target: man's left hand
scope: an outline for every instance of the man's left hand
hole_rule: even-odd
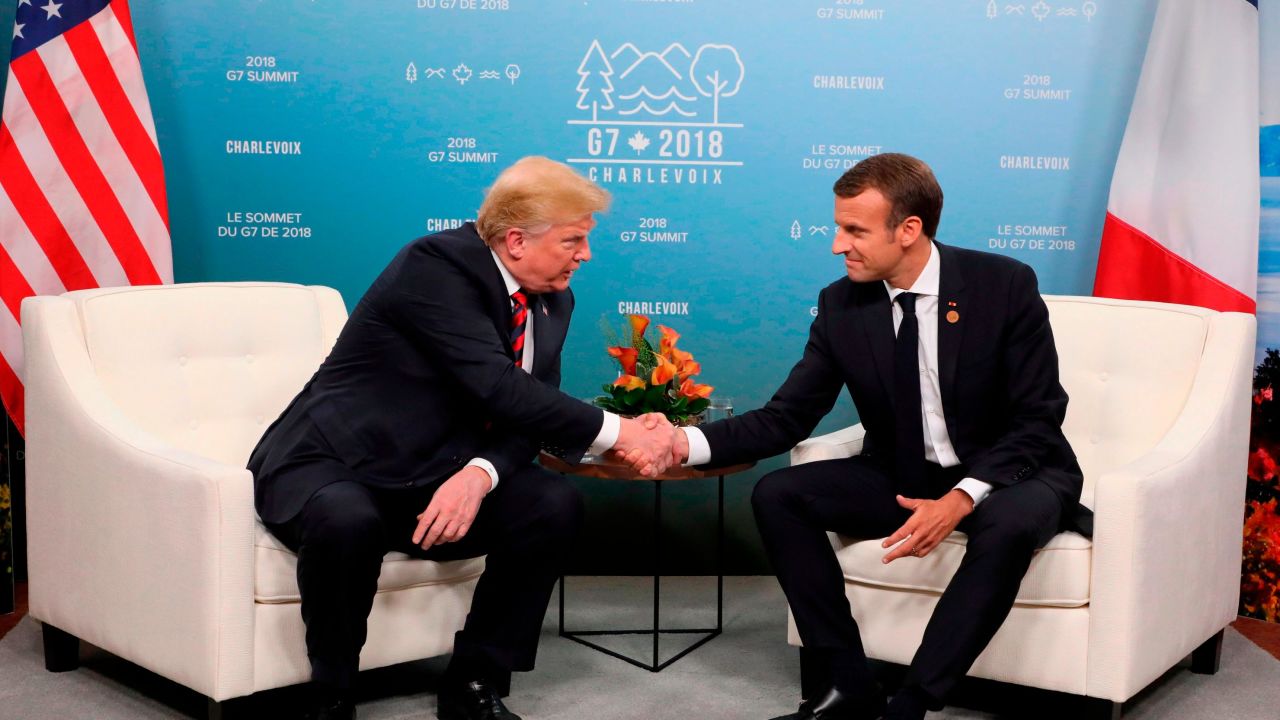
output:
[[[418,515],[419,522],[412,536],[412,541],[426,550],[434,545],[457,541],[466,535],[472,524],[484,497],[492,487],[492,481],[487,472],[479,467],[469,465],[464,467],[448,479],[438,488],[424,512]]]
[[[974,510],[972,498],[962,490],[954,489],[937,500],[912,499],[897,495],[897,502],[904,508],[912,511],[911,517],[895,532],[883,541],[882,547],[887,548],[898,545],[882,559],[886,564],[905,556],[923,558],[954,530],[961,520]]]

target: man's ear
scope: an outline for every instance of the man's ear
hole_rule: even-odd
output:
[[[904,249],[909,248],[917,242],[922,235],[922,220],[917,216],[910,216],[903,221],[898,227],[896,231],[898,240]]]
[[[509,255],[514,259],[520,260],[526,252],[528,237],[524,230],[519,228],[508,228],[503,238],[503,242]]]

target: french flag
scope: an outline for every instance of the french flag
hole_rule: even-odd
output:
[[[1259,22],[1257,0],[1162,0],[1157,10],[1141,74],[1113,176],[1094,286],[1095,296],[1191,304],[1223,311],[1256,312],[1260,194],[1259,167]]]

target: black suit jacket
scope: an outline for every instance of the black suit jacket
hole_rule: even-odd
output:
[[[1050,485],[1064,501],[1064,518],[1079,524],[1072,511],[1080,496],[1083,475],[1061,428],[1069,398],[1059,382],[1057,356],[1046,306],[1039,294],[1033,269],[1005,256],[944,246],[933,243],[940,256],[938,354],[941,393],[948,435],[968,475],[994,485],[994,491],[1036,476]],[[780,389],[763,408],[702,427],[712,452],[711,465],[720,466],[782,453],[810,435],[821,418],[832,408],[842,385],[848,388],[866,431],[864,453],[892,463],[894,439],[893,348],[895,337],[889,296],[882,282],[854,283],[846,277],[823,289],[804,354]],[[944,319],[951,309],[959,314],[956,323]],[[919,406],[904,411],[919,414]]]
[[[530,298],[534,338],[533,376],[516,367],[510,340],[510,301],[502,276],[472,223],[460,228],[417,239],[403,248],[359,301],[322,366],[262,438],[247,464],[255,476],[255,505],[265,522],[282,522],[294,516],[315,490],[342,477],[342,473],[295,470],[318,463],[338,462],[363,483],[389,487],[421,486],[447,479],[475,456],[490,460],[503,478],[533,459],[539,446],[576,463],[600,431],[603,412],[559,392],[560,354],[575,300],[569,290]]]

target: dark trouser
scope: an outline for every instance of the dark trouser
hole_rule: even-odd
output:
[[[267,527],[298,555],[297,573],[313,681],[339,692],[349,691],[357,674],[359,654],[366,637],[366,622],[375,596],[383,555],[394,550],[433,560],[455,560],[486,555],[486,569],[479,580],[464,628],[458,632],[448,675],[463,681],[533,668],[542,621],[566,551],[581,525],[584,507],[579,491],[561,476],[532,465],[508,476],[483,500],[473,525],[462,539],[423,550],[411,542],[412,533],[438,485],[421,488],[384,489],[345,478],[319,489],[292,520]]]
[[[825,532],[832,531],[857,538],[877,538],[893,534],[911,515],[896,503],[893,479],[868,458],[854,458],[804,464],[768,474],[756,486],[752,501],[764,545],[793,612],[802,643],[830,658],[835,683],[856,694],[870,688],[871,680],[859,634],[845,592],[844,576]],[[983,650],[1008,615],[1035,550],[1043,546],[1057,533],[1063,506],[1058,496],[1042,481],[1031,479],[993,492],[956,528],[968,535],[967,551],[961,564],[939,601],[908,671],[904,687],[924,691],[938,706]],[[929,497],[941,497],[963,476],[963,470],[931,467]],[[894,562],[915,562],[906,556]]]

